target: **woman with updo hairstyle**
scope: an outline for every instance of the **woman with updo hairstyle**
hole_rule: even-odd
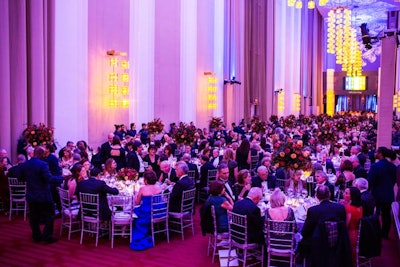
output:
[[[77,199],[77,193],[76,189],[78,182],[84,180],[86,175],[86,170],[83,166],[83,165],[78,163],[74,165],[71,169],[71,175],[66,177],[64,184],[64,190],[68,190],[70,199],[72,200]]]
[[[151,230],[151,207],[153,194],[154,195],[160,194],[162,191],[160,186],[156,185],[157,179],[156,173],[152,170],[146,170],[143,175],[145,185],[141,187],[137,195],[136,200],[136,205],[141,205],[133,210],[135,214],[139,217],[133,221],[132,236],[132,241],[130,244],[130,249],[139,251],[147,249],[153,247],[153,244]]]

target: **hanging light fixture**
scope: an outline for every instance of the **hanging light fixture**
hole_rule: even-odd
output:
[[[288,6],[290,7],[294,7],[297,9],[301,9],[303,6],[303,1],[301,0],[288,0],[287,3]],[[308,0],[307,3],[308,10],[309,9],[314,9],[316,5],[316,1],[314,0]],[[324,6],[327,4],[328,0],[319,0],[318,3],[319,6]],[[303,0],[305,1],[307,0]]]

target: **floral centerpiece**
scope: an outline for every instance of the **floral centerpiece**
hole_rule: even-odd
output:
[[[324,144],[330,143],[336,140],[337,138],[336,132],[333,124],[328,122],[326,123],[321,124],[317,130],[317,137],[320,143]]]
[[[119,170],[116,176],[116,179],[122,181],[134,181],[138,180],[138,173],[135,169],[129,168],[123,168]]]
[[[178,127],[174,128],[172,134],[177,144],[182,144],[189,145],[194,142],[195,138],[196,128],[194,125],[189,125],[183,122],[180,122]]]
[[[223,121],[221,117],[212,117],[209,123],[209,127],[210,131],[212,129],[216,129],[220,126],[223,125]]]
[[[295,141],[291,141],[286,142],[276,141],[274,144],[274,148],[275,150],[272,156],[272,163],[277,167],[283,167],[288,170],[307,170],[311,169],[311,165],[310,152],[303,147],[303,143],[301,140]]]
[[[164,129],[164,125],[160,118],[157,118],[152,121],[148,122],[147,126],[148,128],[149,133],[152,133],[157,134],[162,133],[163,129]]]
[[[257,116],[253,116],[251,120],[251,126],[252,132],[258,133],[260,134],[264,134],[266,132],[267,126],[266,122],[262,120]]]
[[[23,131],[23,135],[27,142],[33,146],[34,147],[44,144],[53,142],[53,138],[54,130],[52,127],[47,127],[42,123],[38,124],[40,125],[30,125]]]

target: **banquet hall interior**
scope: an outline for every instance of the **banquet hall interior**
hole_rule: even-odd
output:
[[[271,117],[333,115],[342,113],[373,114],[379,122],[377,128],[377,145],[392,147],[392,117],[400,114],[400,0],[67,0],[0,0],[0,120],[2,127],[0,134],[0,148],[5,149],[13,164],[17,158],[17,144],[29,127],[40,125],[52,128],[52,140],[59,151],[69,140],[85,140],[95,152],[107,139],[107,135],[115,130],[114,125],[135,123],[138,131],[142,124],[158,119],[162,120],[166,133],[174,123],[194,124],[199,129],[208,129],[211,119],[221,118],[227,128],[242,121],[249,123],[255,117],[267,122]],[[114,249],[109,248],[109,240],[101,239],[97,248],[89,241],[80,246],[77,235],[70,240],[63,238],[53,246],[38,245],[31,242],[29,224],[19,215],[10,222],[6,216],[0,217],[0,266],[93,266],[97,265],[116,266],[123,264],[153,266],[219,266],[219,262],[212,263],[206,252],[208,239],[201,234],[197,205],[195,234],[182,241],[176,236],[168,244],[164,239],[152,249],[142,252],[130,251],[127,240],[118,238]],[[392,228],[390,233],[391,239],[383,241],[382,255],[373,261],[374,266],[399,266],[400,239]],[[59,230],[59,222],[55,222],[55,233]]]

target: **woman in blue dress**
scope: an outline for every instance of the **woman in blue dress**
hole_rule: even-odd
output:
[[[154,171],[150,170],[144,172],[144,181],[145,185],[140,189],[136,198],[136,205],[141,205],[133,210],[135,214],[139,217],[133,221],[132,237],[132,241],[129,247],[133,250],[144,250],[153,247],[152,237],[151,230],[151,200],[153,195],[160,194],[162,190],[156,183],[157,181],[157,177]]]
[[[214,206],[215,210],[217,226],[217,232],[220,233],[228,232],[228,223],[227,210],[232,211],[233,205],[233,200],[229,196],[229,195],[225,193],[225,189],[224,184],[219,181],[213,181],[210,185],[210,195],[207,201]]]

